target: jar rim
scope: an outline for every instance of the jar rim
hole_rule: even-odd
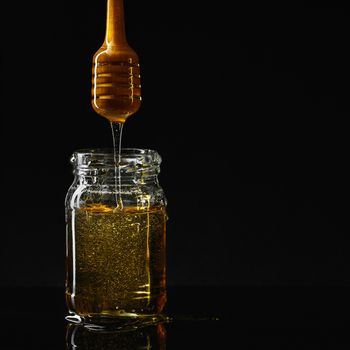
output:
[[[114,157],[114,152],[113,148],[84,148],[75,150],[70,160],[73,165],[80,167],[104,167],[115,166]],[[159,166],[162,161],[162,159],[157,150],[137,148],[122,148],[119,164],[125,167],[138,165],[143,167],[154,166]]]
[[[114,152],[113,148],[107,147],[105,148],[86,148],[78,149],[74,151],[74,154],[91,154],[89,153],[96,155],[107,155],[114,156]],[[122,148],[121,151],[121,155],[124,156],[129,156],[150,155],[157,154],[159,153],[155,150],[151,149],[133,148]]]

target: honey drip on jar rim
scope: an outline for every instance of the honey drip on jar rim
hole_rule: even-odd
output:
[[[138,56],[134,50],[129,45],[126,39],[124,17],[124,4],[123,0],[107,0],[107,15],[105,41],[93,57],[92,82],[92,105],[97,114],[109,120],[111,124],[113,139],[115,170],[116,209],[123,209],[123,203],[121,193],[121,176],[120,172],[121,146],[122,131],[124,122],[140,108],[141,102],[140,68]]]

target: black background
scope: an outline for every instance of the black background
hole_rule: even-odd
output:
[[[143,102],[140,111],[126,122],[122,146],[157,149],[163,158],[160,180],[168,198],[168,279],[170,285],[349,285],[348,169],[349,61],[348,48],[349,18],[343,8],[311,7],[304,5],[278,5],[262,2],[243,5],[224,1],[209,2],[195,1],[145,1],[127,0],[126,5],[127,40],[140,56]],[[105,1],[26,2],[2,5],[1,14],[1,203],[0,285],[59,286],[64,285],[64,256],[65,250],[64,197],[73,179],[68,157],[77,148],[111,146],[112,141],[108,122],[93,112],[90,102],[91,58],[103,41],[105,24]]]

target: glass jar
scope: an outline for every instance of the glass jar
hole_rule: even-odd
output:
[[[76,322],[99,324],[134,321],[160,317],[166,302],[166,266],[165,237],[167,216],[166,211],[166,199],[158,181],[158,174],[160,170],[161,158],[156,151],[141,149],[123,149],[117,168],[112,150],[104,149],[87,149],[75,151],[70,161],[73,165],[74,180],[68,191],[65,202],[66,212],[66,300],[69,313],[68,320]]]

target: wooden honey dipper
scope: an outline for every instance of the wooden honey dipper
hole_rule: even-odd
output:
[[[115,123],[124,123],[128,117],[137,112],[140,107],[141,103],[140,67],[138,57],[136,53],[129,45],[126,39],[124,17],[124,7],[123,0],[107,0],[107,18],[105,39],[103,44],[93,57],[92,82],[92,105],[95,111],[100,115]]]

